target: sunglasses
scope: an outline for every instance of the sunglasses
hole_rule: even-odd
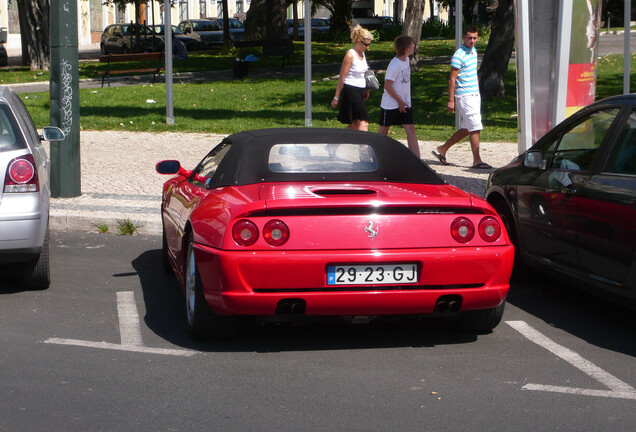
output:
[[[367,46],[367,47],[371,45],[371,42],[367,42],[369,43],[362,41],[359,42],[361,43],[365,46]]]

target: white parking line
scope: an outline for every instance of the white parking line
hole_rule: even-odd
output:
[[[121,344],[116,344],[105,342],[96,342],[72,339],[54,338],[50,338],[44,341],[44,343],[51,344],[76,346],[81,347],[105,349],[132,352],[190,357],[197,353],[196,351],[158,348],[143,347],[139,317],[134,296],[134,292],[130,291],[125,292],[117,292],[117,303]]]
[[[636,389],[605,371],[589,361],[585,359],[575,352],[563,346],[558,344],[533,328],[523,321],[507,321],[505,322],[531,341],[553,353],[573,366],[601,383],[610,389],[610,391],[602,390],[585,389],[535,384],[525,384],[522,389],[586,395],[591,396],[619,398],[636,400]]]
[[[143,345],[138,313],[134,296],[134,292],[130,291],[126,291],[124,292],[117,292],[117,302],[119,321],[119,327],[122,345],[137,346],[141,346]]]
[[[190,357],[197,353],[196,351],[182,350],[175,349],[153,348],[139,346],[115,344],[104,342],[95,342],[71,339],[55,338],[51,338],[44,341],[44,343],[51,344],[75,346],[81,347],[105,349],[140,353],[168,355]]]

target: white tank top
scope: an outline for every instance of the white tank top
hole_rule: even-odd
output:
[[[359,58],[357,53],[354,48],[348,51],[351,52],[354,59],[352,64],[344,80],[344,84],[352,86],[361,88],[365,88],[366,84],[364,74],[368,68],[368,66],[365,55],[366,54],[362,53],[362,59]]]

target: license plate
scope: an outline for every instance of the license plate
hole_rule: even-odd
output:
[[[381,284],[416,284],[418,280],[417,264],[371,264],[367,265],[359,265],[327,266],[327,285],[358,285]]]

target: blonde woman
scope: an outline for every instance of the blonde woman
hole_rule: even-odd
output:
[[[369,118],[364,101],[369,98],[369,91],[365,89],[366,85],[364,75],[368,67],[365,55],[373,39],[373,35],[366,29],[357,24],[351,31],[351,40],[354,45],[345,55],[341,67],[336,92],[331,104],[334,108],[340,103],[338,120],[352,129],[367,131]]]

